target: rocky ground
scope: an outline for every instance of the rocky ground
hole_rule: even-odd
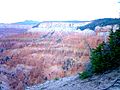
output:
[[[52,80],[48,81],[42,84],[35,85],[30,87],[28,87],[24,90],[120,90],[120,68],[117,68],[117,69],[109,71],[100,75],[96,75],[95,77],[95,75],[87,79],[83,80],[80,79],[78,74],[74,76],[67,77],[58,79],[59,78]]]

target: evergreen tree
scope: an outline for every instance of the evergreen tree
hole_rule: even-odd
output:
[[[95,74],[96,73],[101,73],[106,71],[120,66],[120,30],[118,30],[115,32],[113,32],[112,29],[109,37],[109,42],[105,43],[104,42],[97,47],[97,48],[92,50],[90,60],[91,58],[92,70]]]

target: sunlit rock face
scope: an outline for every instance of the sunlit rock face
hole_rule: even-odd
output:
[[[90,48],[95,48],[100,42],[101,44],[104,39],[104,38],[98,35],[95,31],[87,29],[82,31],[74,30],[76,31],[64,31],[64,29],[61,31],[54,30],[50,31],[51,30],[45,31],[40,31],[38,27],[39,32],[30,32],[4,37],[6,38],[0,38],[0,74],[1,72],[3,79],[4,77],[6,81],[0,78],[2,85],[4,84],[11,90],[24,90],[25,87],[31,85],[44,82],[44,81],[56,78],[57,77],[61,77],[73,75],[77,73],[81,72],[84,70],[84,66],[89,60],[90,52]]]
[[[72,31],[76,30],[78,26],[82,26],[91,22],[53,22],[55,21],[51,22],[48,21],[40,23],[37,27],[29,29],[28,32],[32,32],[45,31]]]

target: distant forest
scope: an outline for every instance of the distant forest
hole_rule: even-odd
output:
[[[94,20],[90,23],[84,26],[81,26],[76,29],[78,29],[83,30],[88,28],[92,30],[94,30],[96,26],[102,26],[111,25],[120,24],[120,19],[116,18],[102,18],[104,19],[100,19]]]

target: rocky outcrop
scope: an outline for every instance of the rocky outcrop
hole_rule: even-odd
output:
[[[87,79],[83,80],[82,81],[79,77],[79,75],[78,75],[67,77],[55,79],[48,81],[42,84],[38,84],[30,87],[26,87],[26,89],[24,90],[120,90],[120,68],[119,68],[115,69],[116,70],[106,72],[100,75],[96,75],[95,77],[95,75]]]

